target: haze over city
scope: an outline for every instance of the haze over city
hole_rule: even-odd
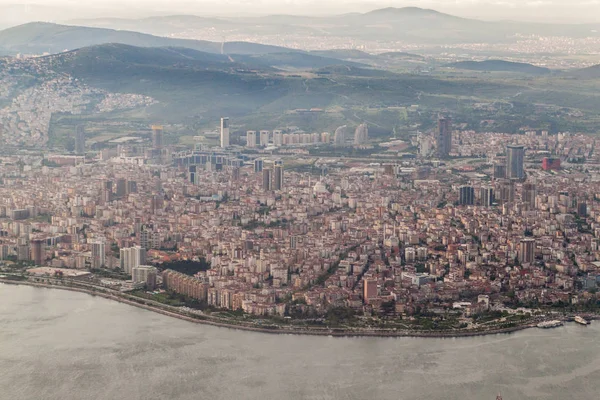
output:
[[[600,373],[600,1],[515,0],[335,1],[298,0],[162,1],[40,1],[29,4],[0,0],[0,397],[9,399],[113,400],[270,399],[541,400],[596,400]]]
[[[108,0],[101,0],[88,4],[71,0],[45,0],[17,3],[13,0],[0,0],[0,7],[4,7],[4,19],[8,17],[24,21],[41,19],[62,20],[66,18],[115,17],[125,17],[138,18],[154,15],[191,14],[211,16],[237,16],[283,14],[302,15],[321,15],[342,14],[352,12],[364,12],[387,7],[412,7],[429,8],[463,17],[493,20],[509,19],[523,21],[576,23],[600,22],[600,2],[596,0],[424,0],[383,1],[379,0],[352,0],[348,2],[340,0],[315,1],[311,0],[286,0],[282,1],[268,0],[225,0],[216,2],[207,0],[177,0],[173,1],[155,0],[126,0],[122,1]]]

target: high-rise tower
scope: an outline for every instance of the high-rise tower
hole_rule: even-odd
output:
[[[355,145],[359,145],[367,142],[369,138],[368,133],[368,128],[367,124],[363,123],[358,126],[355,131],[354,142]]]
[[[334,136],[334,145],[340,147],[345,145],[346,141],[346,125],[338,127],[335,131]]]
[[[525,177],[524,168],[524,157],[525,151],[524,146],[520,145],[508,145],[506,149],[507,156],[506,159],[506,178],[511,179],[522,179]]]
[[[494,189],[491,187],[481,187],[480,190],[480,202],[481,206],[485,207],[489,207],[492,206],[495,200],[494,195]]]
[[[75,151],[77,155],[83,155],[85,152],[85,133],[84,126],[82,125],[78,125],[76,129],[75,144]]]
[[[528,208],[528,210],[534,210],[536,205],[536,196],[537,194],[536,185],[532,183],[524,183],[522,190],[522,201]]]
[[[259,134],[259,142],[260,146],[264,146],[265,147],[269,145],[270,136],[270,132],[266,130],[261,130]]]
[[[256,131],[247,131],[246,136],[246,147],[251,148],[253,148],[257,146],[257,135]]]
[[[474,205],[474,197],[475,199],[474,188],[471,186],[461,186],[459,189],[459,204],[462,205]]]
[[[526,263],[530,264],[534,262],[535,258],[535,243],[536,245],[535,239],[531,238],[526,238],[521,240],[519,250],[519,261],[524,264]]]
[[[264,168],[262,171],[263,177],[263,189],[264,191],[268,191],[272,190],[272,177],[273,173],[272,169],[268,168]]]
[[[153,125],[152,128],[152,145],[154,149],[162,149],[163,145],[163,126],[157,125]]]
[[[42,240],[32,240],[31,243],[31,258],[36,266],[42,265],[43,259],[43,255],[44,241]]]
[[[282,190],[283,186],[284,173],[283,170],[283,164],[281,163],[277,163],[274,167],[273,178],[273,190]]]
[[[448,157],[450,153],[452,145],[452,122],[450,118],[442,117],[438,121],[438,130],[436,138],[437,152],[438,158],[442,159]]]
[[[229,118],[224,116],[221,120],[220,142],[220,146],[223,148],[231,146],[230,145],[230,137]]]
[[[102,240],[98,240],[91,243],[92,256],[91,265],[92,269],[98,269],[104,267],[106,263],[105,252],[105,242]]]

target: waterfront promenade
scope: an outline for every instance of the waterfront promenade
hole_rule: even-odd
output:
[[[202,314],[197,314],[181,310],[180,308],[138,297],[107,288],[95,286],[80,282],[67,281],[62,283],[57,279],[49,279],[47,284],[22,280],[22,281],[0,278],[0,283],[16,285],[25,285],[42,288],[66,290],[83,293],[104,298],[190,322],[210,325],[220,327],[272,334],[287,334],[350,337],[430,337],[434,338],[453,337],[464,337],[508,333],[535,327],[543,319],[539,319],[515,326],[505,328],[478,330],[431,330],[427,331],[372,328],[349,328],[309,327],[303,328],[278,324],[274,324],[258,326],[249,322],[245,322]],[[595,319],[595,316],[585,316],[589,319]],[[571,318],[566,316],[562,320],[568,320]]]

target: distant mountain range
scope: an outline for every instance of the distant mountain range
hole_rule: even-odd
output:
[[[0,51],[6,54],[14,54],[21,53],[30,54],[57,53],[90,46],[108,43],[117,43],[142,47],[182,47],[210,53],[241,54],[264,54],[276,52],[289,52],[293,50],[281,47],[245,42],[235,42],[219,43],[207,41],[179,39],[168,38],[130,31],[122,31],[110,29],[60,25],[50,23],[34,22],[0,31]]]
[[[259,55],[264,54],[298,52],[288,48],[241,41],[215,41],[183,39],[193,37],[256,38],[266,42],[273,41],[294,43],[294,46],[302,47],[298,40],[306,42],[306,48],[315,47],[311,40],[324,42],[330,38],[332,44],[342,41],[405,43],[425,45],[454,45],[464,43],[511,43],[524,35],[546,35],[578,38],[585,37],[600,37],[600,25],[547,24],[510,22],[491,22],[462,18],[430,10],[413,7],[402,8],[387,8],[364,13],[354,13],[322,17],[276,15],[261,17],[229,18],[209,18],[190,15],[165,16],[136,19],[103,18],[71,21],[72,25],[63,25],[40,22],[29,23],[0,31],[0,55],[57,53],[104,43],[118,43],[142,47],[182,47],[210,53]],[[363,51],[350,49],[316,50],[312,55],[330,58],[364,62],[374,57]],[[411,59],[415,61],[415,57],[392,52],[387,54],[389,60]]]
[[[526,63],[511,62],[502,60],[488,60],[484,61],[467,61],[452,63],[444,66],[457,69],[477,71],[496,72],[511,72],[535,75],[542,75],[551,73],[551,70],[547,68],[541,67]]]
[[[491,22],[457,17],[432,10],[415,7],[404,8],[386,8],[364,13],[353,13],[322,17],[281,15],[245,18],[209,18],[179,15],[136,19],[117,19],[111,18],[76,20],[69,22],[79,25],[131,30],[158,35],[188,36],[194,32],[199,33],[207,29],[227,35],[278,35],[282,37],[288,35],[312,37],[350,38],[365,40],[383,40],[408,42],[418,44],[498,43],[516,42],[518,35],[536,35],[578,37],[600,37],[600,24],[549,24],[506,21]]]

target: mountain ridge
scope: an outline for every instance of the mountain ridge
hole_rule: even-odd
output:
[[[552,71],[548,68],[536,66],[532,64],[526,63],[513,62],[504,60],[487,60],[483,61],[464,61],[447,64],[443,67],[475,71],[494,72],[514,72],[538,75],[551,73]]]
[[[230,42],[220,43],[207,41],[186,39],[177,39],[158,36],[132,31],[125,31],[103,28],[63,25],[44,22],[32,22],[0,31],[0,48],[6,52],[31,54],[58,53],[85,47],[107,43],[120,43],[140,47],[183,47],[211,53],[224,53],[247,54],[267,54],[272,52],[295,51],[284,47],[258,44],[249,42]]]

